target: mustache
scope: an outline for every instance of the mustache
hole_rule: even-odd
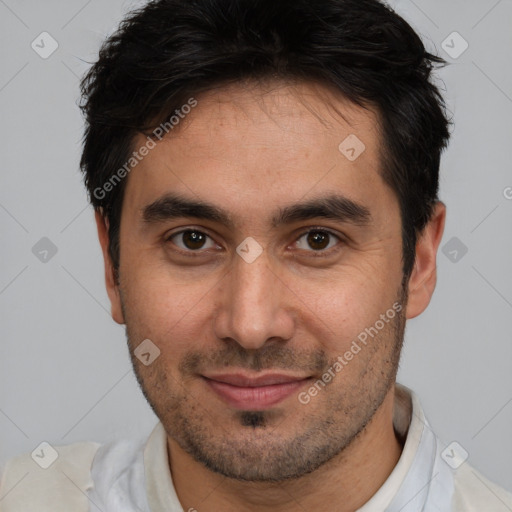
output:
[[[325,352],[321,350],[307,351],[286,347],[276,344],[266,345],[260,349],[246,349],[237,343],[233,343],[220,350],[213,350],[208,352],[200,351],[194,351],[185,355],[179,365],[179,371],[184,375],[200,374],[204,372],[229,367],[241,368],[258,372],[262,370],[289,370],[307,373],[323,373],[329,366],[329,362]]]

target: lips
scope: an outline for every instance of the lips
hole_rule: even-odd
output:
[[[264,410],[282,401],[293,393],[297,391],[309,381],[312,377],[297,376],[282,374],[267,374],[255,376],[239,373],[215,374],[202,376],[208,387],[222,400],[229,405],[240,410]]]

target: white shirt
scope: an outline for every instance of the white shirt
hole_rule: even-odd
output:
[[[185,512],[179,501],[174,487],[167,457],[167,437],[162,424],[158,423],[146,442],[118,441],[101,446],[96,443],[80,443],[55,447],[60,457],[47,469],[40,468],[28,454],[11,459],[4,470],[0,487],[0,512],[82,512],[100,510],[104,512]],[[417,396],[404,386],[397,385],[394,418],[394,426],[397,433],[407,437],[400,459],[386,481],[373,497],[356,512],[512,512],[512,495],[489,481],[465,461],[461,449],[456,445],[445,445],[436,437],[425,418]],[[207,503],[202,503],[203,510],[207,510]]]

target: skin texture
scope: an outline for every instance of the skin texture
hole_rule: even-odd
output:
[[[435,259],[444,227],[445,207],[438,203],[431,221],[418,240],[415,266],[406,289],[402,289],[402,254],[401,223],[397,198],[379,175],[380,132],[377,113],[351,104],[323,86],[307,83],[267,83],[230,86],[198,97],[198,106],[138,164],[128,177],[121,219],[119,285],[115,281],[107,249],[108,227],[99,212],[96,217],[105,260],[106,281],[114,320],[126,324],[128,341],[135,371],[144,394],[167,430],[170,466],[176,491],[185,510],[240,511],[353,510],[365,504],[385,481],[400,457],[401,446],[393,431],[394,385],[406,318],[417,316],[427,307],[436,284]],[[253,376],[273,371],[312,379],[281,402],[262,410],[242,411],[221,401],[200,375],[213,372],[242,372]],[[367,209],[371,216],[364,224],[323,218],[300,220],[274,227],[270,219],[282,207],[330,195],[335,191]],[[190,217],[144,221],[143,209],[169,193],[214,204],[231,214],[233,227],[215,221]],[[307,391],[350,347],[359,334],[382,318],[396,304],[402,307],[306,405],[297,400],[299,392]],[[160,349],[160,356],[147,367],[134,357],[133,350],[147,338]],[[338,149],[340,142],[353,133],[366,145],[358,158],[351,162]],[[264,250],[252,263],[246,262],[235,250],[249,236]],[[178,232],[190,229],[208,236],[192,239]],[[146,142],[141,135],[134,147]]]

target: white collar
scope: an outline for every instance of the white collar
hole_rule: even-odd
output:
[[[396,383],[395,394],[394,427],[399,435],[406,435],[406,439],[399,461],[385,482],[373,497],[356,512],[447,512],[451,510],[451,497],[453,493],[453,475],[447,465],[441,460],[439,443],[426,418],[417,395],[412,390]],[[405,424],[409,427],[404,430]]]

